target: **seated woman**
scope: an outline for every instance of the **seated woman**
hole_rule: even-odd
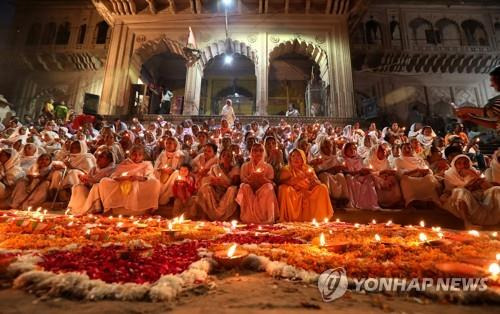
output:
[[[364,161],[366,165],[375,172],[375,184],[379,205],[384,208],[396,208],[403,200],[397,173],[390,165],[389,161],[387,158],[388,153],[383,144],[380,144],[373,147],[368,158]]]
[[[344,161],[346,169],[346,175],[345,175],[350,197],[352,207],[358,209],[365,209],[376,210],[380,209],[378,202],[378,198],[375,186],[375,180],[371,169],[364,167],[362,158],[357,153],[357,149],[355,143],[345,143],[343,150]]]
[[[0,151],[0,202],[5,203],[8,199],[17,182],[26,175],[20,165],[20,160],[18,152],[13,149],[7,148]]]
[[[500,185],[500,149],[497,149],[492,156],[490,166],[485,172],[485,176],[488,181],[489,182],[493,185],[497,185],[496,186]]]
[[[79,179],[81,183],[73,186],[72,189],[71,198],[68,205],[68,209],[70,209],[72,214],[77,215],[81,215],[89,213],[98,212],[102,210],[102,205],[100,200],[98,184],[103,178],[111,176],[115,168],[114,156],[111,150],[107,148],[101,149],[96,152],[96,166],[91,169],[87,174],[80,174]]]
[[[443,155],[441,151],[437,147],[433,145],[430,148],[429,154],[427,158],[427,161],[429,165],[429,167],[438,180],[442,180],[443,177],[444,179],[444,173],[449,167],[447,160],[443,158]]]
[[[159,205],[167,205],[173,198],[173,186],[178,174],[178,170],[185,158],[183,153],[180,149],[179,143],[175,137],[168,137],[165,141],[165,149],[158,157],[155,162],[155,175],[161,184]]]
[[[27,143],[23,148],[21,153],[20,160],[20,165],[25,172],[27,172],[36,162],[40,154],[38,147],[35,144],[31,143]]]
[[[242,165],[241,172],[241,185],[236,200],[240,206],[240,220],[245,223],[268,224],[274,223],[279,214],[279,208],[273,184],[274,174],[273,167],[265,161],[265,152],[264,145],[257,143],[252,146],[250,154],[250,160]]]
[[[64,168],[64,164],[53,160],[49,154],[41,154],[37,161],[28,171],[26,180],[19,180],[16,185],[12,194],[11,208],[25,209],[29,206],[35,207],[41,205],[55,194],[57,189],[60,185],[61,173]]]
[[[280,171],[284,164],[283,155],[283,151],[284,150],[280,149],[275,137],[271,136],[267,136],[265,139],[265,157],[266,155],[265,161],[272,166],[276,179],[279,179],[279,175]]]
[[[400,177],[400,183],[403,196],[406,206],[415,201],[432,202],[438,205],[440,204],[438,193],[439,184],[438,182],[424,160],[414,154],[411,144],[405,142],[402,146],[401,156],[395,160],[395,165]]]
[[[198,218],[203,219],[207,219],[213,221],[217,220],[220,221],[228,220],[235,217],[237,213],[237,209],[236,196],[238,192],[238,186],[240,182],[240,170],[237,164],[234,162],[233,155],[230,149],[226,149],[221,152],[219,162],[211,167],[207,177],[197,193],[196,201],[197,213]]]
[[[315,172],[317,173],[320,181],[327,186],[330,196],[336,201],[349,201],[349,193],[346,180],[342,171],[346,169],[336,153],[336,145],[325,135],[320,142],[319,154],[312,160],[310,160],[310,164],[314,165]]]
[[[313,218],[319,221],[327,218],[331,218],[333,214],[333,208],[329,196],[327,187],[319,181],[314,172],[314,169],[308,165],[304,151],[298,149],[294,149],[290,152],[289,163],[287,166],[283,167],[280,176],[280,183],[278,196],[280,208],[280,221],[284,222],[289,221],[311,221]]]
[[[70,146],[69,153],[68,157],[64,161],[67,168],[67,173],[62,183],[63,190],[61,194],[61,197],[69,201],[69,191],[67,190],[76,185],[80,183],[79,177],[89,172],[96,165],[96,161],[95,157],[91,154],[87,152],[87,147],[84,141],[73,141]],[[68,192],[65,196],[63,192]]]
[[[469,157],[465,155],[458,155],[451,161],[451,168],[445,172],[445,193],[442,197],[444,208],[463,220],[466,227],[473,225],[496,225],[500,223],[500,186],[493,186],[480,176],[480,172],[472,167],[472,163]]]
[[[197,188],[201,187],[204,183],[203,180],[207,177],[210,170],[213,165],[217,164],[218,160],[217,153],[217,146],[212,143],[206,143],[203,148],[203,153],[198,155],[192,162],[193,172],[195,175],[196,184]]]
[[[154,169],[150,161],[144,161],[145,152],[143,146],[133,146],[130,151],[130,157],[118,165],[110,178],[103,178],[99,184],[99,190],[105,213],[110,212],[114,214],[133,215],[135,216],[144,214],[149,211],[153,211],[158,208],[158,204],[160,189],[160,182],[154,175]]]

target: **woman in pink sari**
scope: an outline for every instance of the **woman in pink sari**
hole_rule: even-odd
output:
[[[144,214],[150,210],[154,210],[158,208],[158,204],[160,189],[160,183],[154,175],[154,169],[150,161],[144,161],[145,152],[143,146],[133,146],[130,152],[130,157],[117,166],[110,178],[103,178],[99,184],[99,191],[105,212],[111,212],[114,214],[133,215],[135,216]]]
[[[243,223],[272,224],[278,217],[279,213],[279,209],[273,184],[274,174],[273,166],[265,162],[265,150],[263,145],[259,143],[253,145],[250,152],[250,160],[242,165],[240,177],[242,182],[236,199],[241,209],[240,218]]]
[[[204,183],[200,188],[197,194],[196,201],[198,216],[203,219],[207,218],[213,221],[224,221],[236,217],[237,209],[236,196],[238,192],[238,185],[240,181],[240,170],[233,160],[233,155],[230,149],[224,149],[220,154],[219,163],[212,166]]]
[[[376,210],[380,209],[378,202],[378,198],[375,186],[375,180],[371,169],[364,167],[362,158],[357,153],[357,149],[355,143],[345,143],[343,150],[344,162],[347,169],[346,179],[349,190],[351,203],[354,208]]]

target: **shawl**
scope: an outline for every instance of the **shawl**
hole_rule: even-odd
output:
[[[467,185],[473,178],[469,176],[463,177],[456,168],[456,164],[457,160],[461,158],[465,158],[469,160],[470,164],[472,165],[471,159],[466,155],[461,154],[454,157],[452,161],[449,169],[445,171],[444,176],[445,182],[445,186],[447,190],[451,190],[456,187],[463,187]],[[478,174],[480,173],[471,166],[471,170]]]
[[[350,171],[358,171],[362,169],[363,167],[363,158],[357,154],[353,157],[348,157],[345,153],[345,145],[342,151],[345,165],[345,167]]]
[[[175,169],[178,169],[181,165],[184,160],[184,154],[181,149],[181,147],[178,141],[175,137],[171,137],[176,141],[177,144],[175,149],[173,152],[169,152],[165,150],[163,150],[157,158],[154,164],[155,169],[163,168],[168,167]]]
[[[379,145],[375,145],[370,151],[368,158],[365,161],[367,165],[371,166],[373,170],[379,172],[384,170],[388,170],[392,169],[392,168],[389,161],[387,157],[381,160],[378,157],[378,148],[382,146],[380,143]]]
[[[296,148],[290,151],[288,163],[287,165],[283,167],[283,171],[287,171],[291,173],[292,177],[295,177],[303,175],[309,172],[310,172],[314,173],[314,169],[310,166],[307,163],[307,159],[304,151]],[[303,161],[302,167],[300,169],[296,169],[292,167],[290,161],[290,157],[294,151],[298,151]]]
[[[14,184],[19,179],[25,175],[24,171],[20,165],[20,157],[17,151],[9,148],[4,150],[9,152],[11,156],[2,166],[0,170],[0,176],[4,183],[10,186]]]
[[[144,161],[140,163],[136,163],[129,159],[126,159],[121,163],[117,166],[113,173],[112,172],[111,178],[116,178],[122,176],[134,176],[153,177],[153,167],[150,161]]]
[[[420,157],[413,154],[412,156],[404,156],[402,153],[399,158],[395,159],[395,165],[398,171],[402,172],[415,170],[416,169],[428,169],[428,167],[425,161]]]
[[[32,143],[27,143],[23,149],[21,155],[20,160],[20,164],[23,169],[29,169],[37,160],[40,153],[38,146]],[[26,156],[25,154],[25,150],[27,146],[32,146],[36,149],[35,150],[34,154],[31,156]]]
[[[72,168],[78,169],[83,171],[85,172],[89,172],[92,168],[96,166],[96,162],[95,158],[92,154],[88,153],[87,152],[87,146],[85,142],[83,141],[77,141],[80,145],[80,153],[73,154],[69,153],[69,162]]]

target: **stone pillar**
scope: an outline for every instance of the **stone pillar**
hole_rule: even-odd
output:
[[[202,73],[201,66],[198,62],[187,69],[185,88],[184,104],[183,115],[199,115],[200,101],[201,88],[202,78]]]
[[[329,47],[328,62],[330,66],[330,87],[331,107],[329,112],[331,116],[338,118],[353,118],[356,114],[354,98],[354,94],[351,62],[348,30],[346,21],[341,21],[333,27],[330,35],[328,49]]]
[[[105,69],[103,85],[99,107],[99,113],[104,115],[111,114],[123,114],[127,113],[129,107],[130,87],[131,82],[128,75],[131,59],[133,49],[134,35],[127,26],[122,23],[113,26],[112,32]]]
[[[256,83],[256,107],[257,115],[267,115],[268,95],[268,66],[269,62],[268,57],[268,53],[267,32],[263,32],[258,35],[256,46],[257,52],[257,64],[255,65]]]

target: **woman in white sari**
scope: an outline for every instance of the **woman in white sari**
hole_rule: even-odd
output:
[[[492,156],[492,159],[490,164],[490,168],[486,169],[485,174],[485,176],[488,181],[489,182],[494,185],[500,185],[500,149],[497,149]]]
[[[242,165],[241,172],[241,185],[236,200],[240,206],[240,215],[241,221],[245,223],[268,224],[274,223],[279,218],[279,207],[275,192],[273,183],[274,175],[273,167],[265,161],[265,150],[263,144],[254,144],[251,149],[250,156],[250,160]]]
[[[218,162],[217,151],[217,146],[212,143],[208,143],[203,146],[203,152],[193,159],[192,163],[193,171],[194,175],[195,173],[196,187],[198,188],[204,184],[204,180],[207,176],[210,170],[210,168]]]
[[[168,137],[165,141],[165,148],[155,161],[155,175],[161,184],[159,204],[164,205],[168,204],[173,198],[173,189],[174,183],[179,174],[178,171],[185,158],[184,154],[181,150],[181,147],[178,141],[175,137]]]
[[[29,169],[26,180],[19,180],[16,185],[12,194],[11,208],[24,209],[30,206],[40,206],[48,199],[53,196],[60,184],[61,173],[65,166],[61,162],[53,161],[49,154],[41,154],[36,163]]]
[[[424,160],[414,154],[411,144],[405,142],[402,146],[402,152],[400,157],[395,160],[395,165],[400,177],[400,183],[402,192],[406,206],[415,201],[429,202],[433,202],[438,205],[440,204],[438,193],[439,184],[432,172]]]
[[[35,144],[31,143],[27,143],[23,148],[21,154],[20,161],[20,165],[26,173],[34,164],[35,164],[40,154],[38,147]]]
[[[92,168],[88,173],[80,175],[79,178],[81,183],[73,186],[72,191],[71,198],[69,202],[68,207],[73,215],[81,215],[96,212],[102,210],[102,205],[100,199],[98,184],[103,178],[111,176],[116,166],[114,160],[114,155],[110,149],[105,148],[96,152],[96,167]]]
[[[104,212],[108,213],[128,215],[143,215],[149,211],[153,211],[158,208],[158,204],[160,188],[160,183],[154,175],[154,169],[150,161],[144,161],[145,154],[143,146],[133,146],[130,152],[130,157],[117,166],[110,178],[103,178],[99,184],[99,194],[103,204]]]
[[[73,141],[70,146],[69,155],[64,161],[66,166],[68,167],[66,176],[63,181],[62,186],[64,188],[70,188],[80,183],[79,177],[89,172],[96,165],[96,161],[95,157],[91,154],[87,152],[88,150],[86,143],[83,141]]]
[[[383,144],[378,144],[372,148],[368,157],[365,161],[365,165],[374,171],[374,175],[378,200],[379,205],[384,208],[394,208],[403,200],[397,173],[391,165],[387,157],[388,153]]]
[[[336,145],[326,136],[321,139],[320,145],[319,154],[309,161],[309,164],[313,166],[315,171],[318,175],[320,181],[327,186],[330,196],[337,201],[349,201],[349,192],[345,176],[342,172],[345,168],[341,159],[337,156],[336,149]]]
[[[442,198],[444,201],[444,208],[463,220],[466,227],[473,225],[496,225],[500,223],[500,186],[493,186],[480,176],[480,172],[472,167],[472,162],[468,156],[464,155],[458,155],[452,160],[450,169],[445,172],[445,193]]]
[[[13,149],[8,148],[0,151],[0,202],[2,202],[7,199],[8,199],[18,180],[24,177],[25,174],[23,170],[20,166],[20,160],[18,152]]]
[[[207,177],[197,193],[196,204],[199,218],[214,221],[224,221],[229,220],[237,214],[237,209],[236,196],[238,192],[238,185],[240,181],[240,168],[234,163],[232,153],[230,149],[224,149],[220,154],[219,162],[211,167]]]

